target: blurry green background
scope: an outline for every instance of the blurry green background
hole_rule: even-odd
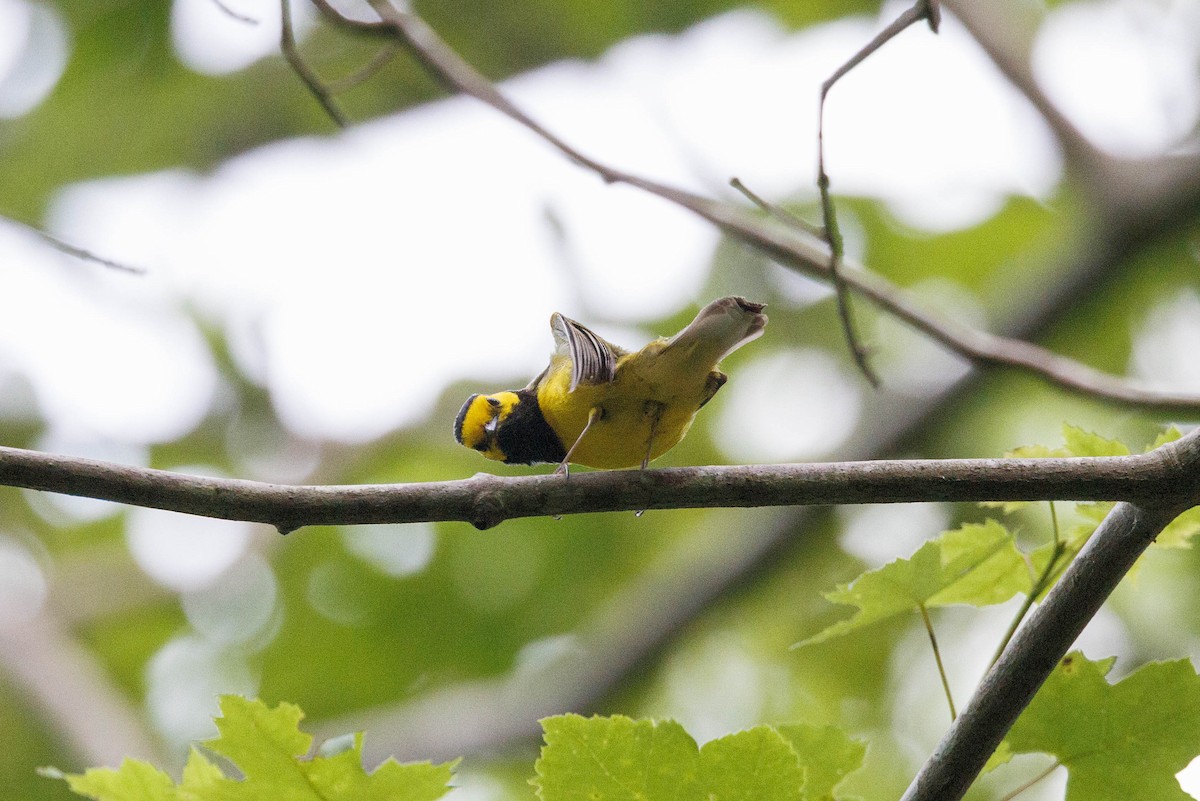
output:
[[[415,482],[530,471],[487,463],[452,441],[452,417],[467,393],[523,385],[549,353],[548,314],[560,308],[629,347],[680,328],[707,299],[735,292],[769,304],[768,334],[726,361],[730,382],[662,465],[847,458],[992,456],[1033,440],[1056,446],[1063,421],[1142,445],[1173,418],[1082,400],[1005,370],[976,376],[897,323],[855,304],[886,386],[874,393],[849,365],[828,291],[689,221],[623,228],[647,201],[583,175],[488,111],[461,99],[437,106],[440,88],[401,52],[376,77],[338,95],[347,115],[370,132],[339,134],[277,53],[278,5],[224,0],[256,24],[237,22],[208,1],[1,2],[0,84],[0,215],[0,347],[0,444],[285,483]],[[0,488],[0,786],[9,798],[66,799],[64,784],[35,776],[40,764],[76,770],[132,753],[177,771],[187,742],[208,735],[219,692],[297,702],[321,737],[365,728],[371,758],[465,758],[457,794],[486,799],[529,797],[538,717],[571,710],[676,717],[700,740],[763,721],[835,723],[871,742],[866,767],[845,788],[867,799],[897,797],[948,721],[932,660],[916,619],[796,652],[788,646],[841,616],[819,593],[984,510],[941,505],[592,515],[511,521],[484,533],[460,524],[303,529],[283,539],[272,530]],[[925,81],[899,100],[879,85],[890,69],[870,62],[830,98],[849,146],[830,162],[852,254],[944,313],[981,326],[1032,332],[1043,344],[1101,369],[1200,393],[1200,206],[1117,258],[1098,229],[1112,224],[1080,164],[1067,164],[1028,108],[1012,112],[1018,142],[936,136],[969,99],[938,87],[963,57],[990,80],[977,91],[1012,97],[1003,80],[921,28],[890,46],[898,60],[932,52]],[[738,91],[811,122],[819,80],[902,7],[853,2],[484,2],[417,3],[429,24],[496,81],[558,64],[512,87],[551,128],[585,136],[599,118],[618,121],[588,145],[616,165],[666,174],[735,201],[723,184],[734,173],[812,219],[812,127],[780,130],[727,103]],[[1133,18],[1151,38],[1121,41],[1128,96],[1163,107],[1157,117],[1105,83],[1114,117],[1078,118],[1114,161],[1196,151],[1200,40],[1178,32],[1200,18],[1197,4],[1095,3],[1026,9],[1057,36],[1037,54],[1051,74],[1070,31],[1112,34]],[[1196,557],[1155,552],[1082,638],[1089,656],[1119,655],[1118,674],[1146,660],[1198,651]],[[1014,609],[948,612],[936,619],[957,694],[964,701]],[[322,76],[347,76],[372,58],[379,43],[351,39],[297,5],[302,51]],[[60,255],[18,222],[148,270],[138,278]],[[932,138],[926,169],[888,154],[902,128]],[[706,103],[742,129],[680,125],[676,102]],[[537,154],[551,172],[476,170],[506,161],[505,146]],[[1021,761],[973,792],[997,798],[1034,768]],[[733,164],[713,158],[719,136],[763,136],[785,150],[733,143]],[[1047,538],[1047,510],[1032,508],[1015,521],[1030,544]],[[929,177],[956,158],[981,166],[980,178]],[[855,177],[876,150],[899,176]],[[987,174],[989,160],[1023,165],[1020,179]],[[426,227],[445,225],[423,256],[412,249]],[[428,159],[447,170],[418,178],[412,167]],[[755,36],[773,69],[755,72]],[[940,39],[968,39],[952,17]],[[751,42],[730,56],[723,40]],[[1057,289],[1089,275],[1063,299]],[[727,73],[731,88],[705,83]]]

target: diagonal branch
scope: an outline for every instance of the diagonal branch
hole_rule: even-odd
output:
[[[397,10],[382,0],[372,0],[380,20],[362,21],[346,17],[324,0],[312,0],[327,18],[338,27],[364,34],[397,38],[427,70],[452,90],[472,96],[536,134],[570,160],[598,174],[605,182],[628,184],[695,213],[730,236],[755,247],[792,269],[827,281],[831,276],[829,248],[819,238],[771,223],[738,208],[611,167],[579,151],[521,110],[441,39],[418,15]],[[897,286],[846,259],[840,274],[845,284],[872,301],[879,309],[894,315],[979,366],[1002,366],[1025,370],[1063,389],[1116,403],[1165,410],[1200,411],[1200,395],[1178,392],[1163,392],[1099,371],[1028,342],[1001,337],[938,318],[924,311]],[[1175,170],[1181,181],[1178,214],[1200,202],[1200,158]],[[1139,221],[1132,216],[1122,221],[1130,230],[1114,223],[1108,232],[1111,237],[1137,232]]]
[[[73,752],[74,757],[85,764],[115,766],[125,758],[149,759],[161,764],[166,756],[139,713],[138,705],[119,688],[90,650],[79,643],[67,625],[53,614],[44,614],[21,625],[7,625],[0,633],[0,670],[6,683],[11,681],[31,703],[36,704],[58,738],[58,745]]]
[[[1111,511],[1047,596],[990,667],[973,696],[906,791],[902,801],[957,801],[962,798],[1015,721],[1097,611],[1165,526],[1180,513],[1200,503],[1200,427],[1181,440],[1165,457],[1174,464],[1182,481],[1172,493],[1152,502],[1120,503]]]
[[[1067,158],[1068,163],[1082,175],[1088,175],[1106,161],[1106,156],[1093,145],[1043,91],[1034,76],[1031,57],[1037,30],[1043,12],[1032,4],[998,4],[985,0],[942,0],[968,31],[998,69],[1033,106],[1054,133]]]
[[[594,512],[684,508],[751,507],[939,501],[1123,500],[1154,505],[1172,497],[1191,479],[1180,456],[1200,449],[1200,430],[1147,454],[1122,457],[1046,459],[885,460],[804,464],[689,467],[507,477],[482,474],[464,480],[388,485],[297,486],[197,476],[0,446],[0,485],[68,494],[216,518],[268,523],[286,533],[303,526],[462,520],[484,530],[512,518]]]
[[[1187,506],[1165,505],[1152,509],[1123,502],[1113,509],[1043,602],[986,674],[978,689],[905,793],[901,801],[957,801],[962,798],[1026,706],[1109,595],[1163,528]],[[1194,493],[1188,505],[1199,500]]]
[[[41,239],[50,246],[64,254],[85,261],[119,271],[139,275],[145,274],[145,269],[98,255],[86,249],[70,244],[35,226],[9,217],[4,220],[27,230]]]

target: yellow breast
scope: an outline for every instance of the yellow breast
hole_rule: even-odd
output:
[[[677,359],[659,357],[665,340],[657,340],[636,353],[626,354],[618,361],[613,381],[600,384],[582,384],[570,391],[570,360],[556,359],[539,384],[537,396],[542,413],[568,450],[576,443],[588,422],[591,409],[599,407],[603,414],[592,426],[571,456],[571,463],[607,469],[639,466],[647,455],[653,460],[677,444],[687,432],[698,409],[711,395],[711,368]]]

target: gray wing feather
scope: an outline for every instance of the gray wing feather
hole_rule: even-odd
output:
[[[586,327],[556,312],[551,319],[551,326],[556,344],[556,353],[570,358],[572,365],[572,377],[570,388],[572,392],[579,384],[598,384],[611,382],[615,374],[616,363],[619,356],[617,349]]]

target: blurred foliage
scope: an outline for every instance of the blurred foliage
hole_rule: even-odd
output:
[[[869,633],[792,652],[788,646],[836,622],[840,613],[821,599],[820,591],[858,575],[867,565],[838,545],[844,521],[831,511],[754,513],[711,510],[517,520],[485,533],[463,524],[438,524],[428,565],[410,575],[393,575],[347,546],[356,531],[313,527],[284,538],[260,532],[251,546],[269,563],[277,589],[277,617],[252,640],[228,648],[256,679],[263,699],[298,703],[316,721],[348,717],[420,698],[430,690],[505,676],[545,644],[582,629],[650,574],[704,576],[697,564],[738,558],[739,541],[776,528],[788,533],[757,569],[696,616],[680,620],[672,636],[595,703],[600,712],[680,716],[691,731],[774,722],[837,723],[873,742],[863,772],[850,780],[854,792],[871,799],[898,796],[929,738],[927,719],[907,723],[897,654],[913,654],[910,623],[873,627]],[[169,4],[148,0],[56,3],[69,29],[73,57],[49,99],[0,129],[0,214],[36,223],[62,186],[97,177],[178,167],[202,171],[264,142],[332,131],[329,120],[278,56],[222,78],[199,75],[179,64],[168,35]],[[33,494],[0,487],[0,532],[33,541],[53,584],[52,601],[118,688],[143,709],[149,692],[147,666],[166,644],[195,632],[181,595],[162,588],[130,563],[122,544],[129,510],[78,519]],[[845,208],[863,230],[866,258],[873,269],[914,290],[935,279],[955,284],[991,318],[1005,310],[1013,287],[1049,279],[1033,269],[1047,248],[1073,231],[1071,189],[1047,207],[1017,198],[978,226],[935,237],[904,229],[874,200],[848,198]],[[495,79],[559,58],[595,58],[626,36],[670,32],[737,5],[729,0],[660,3],[449,0],[417,4],[432,26]],[[1140,443],[1166,420],[1066,395],[1027,377],[1000,371],[987,374],[906,444],[906,455],[990,456],[1031,441],[1056,442],[1063,420]],[[1142,253],[1109,284],[1096,286],[1046,332],[1046,344],[1103,369],[1125,372],[1137,329],[1161,299],[1197,286],[1196,230],[1186,230]],[[449,387],[426,423],[357,448],[319,442],[315,481],[353,483],[461,478],[483,469],[478,456],[450,444],[447,425],[470,386]],[[158,468],[197,463],[242,476],[248,430],[267,448],[290,438],[262,387],[237,372],[220,332],[208,332],[225,394],[203,425],[181,440],[153,447],[149,461]],[[800,342],[845,356],[832,304],[796,302],[779,267],[727,241],[715,253],[711,288],[733,273],[771,305],[771,336],[754,346],[764,353]],[[63,784],[34,776],[36,765],[83,766],[16,686],[0,681],[0,782],[14,799],[70,798]],[[439,88],[403,54],[372,80],[339,97],[352,120],[364,120],[441,95]],[[1124,594],[1118,605],[1134,633],[1132,662],[1159,655],[1168,634],[1183,645],[1200,635],[1200,616],[1185,614],[1163,624],[1151,605]],[[372,47],[321,26],[303,45],[321,75],[348,75],[372,57]],[[512,753],[470,757],[464,765],[513,798],[528,797],[529,745]],[[1193,609],[1200,598],[1200,555],[1190,552],[1156,559],[1145,570],[1172,579],[1174,609]],[[794,27],[879,8],[875,2],[769,2],[756,4]],[[708,428],[727,400],[719,394],[688,437],[662,464],[724,462]],[[0,418],[0,443],[30,447],[41,433],[38,420]],[[660,599],[648,594],[621,608],[631,629]],[[673,331],[692,314],[686,309],[673,319],[645,321],[650,330]],[[979,519],[974,507],[950,510],[951,524]],[[728,361],[732,375],[754,355],[740,351]],[[489,464],[500,475],[528,471]],[[866,303],[858,303],[865,321],[876,319]]]

